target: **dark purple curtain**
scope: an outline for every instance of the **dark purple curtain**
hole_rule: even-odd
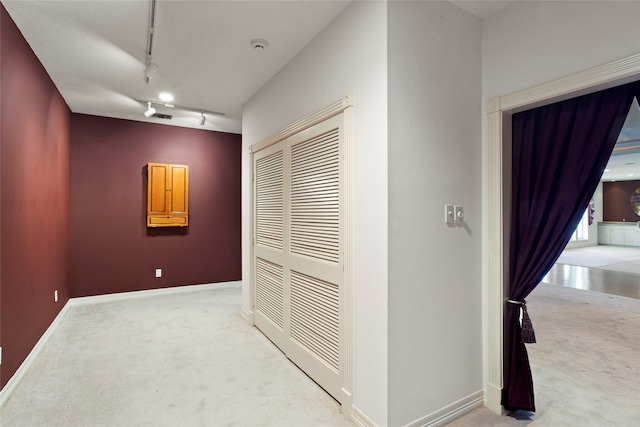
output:
[[[536,342],[526,310],[525,299],[551,268],[568,242],[589,203],[611,154],[630,108],[634,95],[639,93],[639,82],[625,85],[530,110],[513,115],[512,194],[509,297],[506,304],[504,345],[502,406],[507,410],[520,410],[535,411],[533,384],[525,342]]]

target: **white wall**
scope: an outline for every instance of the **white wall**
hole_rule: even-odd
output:
[[[321,108],[351,92],[354,100],[353,112],[355,153],[354,250],[354,405],[380,426],[386,425],[387,419],[387,66],[386,4],[382,2],[353,2],[299,54],[253,97],[245,104],[243,112],[243,311],[249,311],[249,199],[249,147],[298,119]]]
[[[488,100],[494,97],[507,94],[617,60],[640,52],[640,34],[638,30],[640,19],[640,1],[517,1],[483,21],[483,59],[483,99]]]
[[[389,426],[399,426],[418,420],[422,423],[429,414],[482,390],[481,195],[481,20],[446,2],[432,1],[388,2],[389,96]],[[444,222],[444,207],[446,203],[461,205],[465,208],[465,226],[449,227]]]
[[[482,51],[483,111],[486,101],[582,71],[639,53],[640,49],[640,34],[637,29],[640,18],[640,2],[596,1],[556,1],[550,2],[520,1],[510,5],[483,21]],[[596,204],[596,216],[593,224],[589,229],[589,242],[569,243],[568,248],[597,244],[597,223],[602,217],[602,186],[600,185],[594,197]],[[486,129],[485,118],[483,113],[483,128]]]

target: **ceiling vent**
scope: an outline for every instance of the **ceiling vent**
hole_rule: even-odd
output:
[[[165,114],[161,113],[157,113],[151,116],[154,117],[162,119],[171,120],[173,116],[174,115]]]

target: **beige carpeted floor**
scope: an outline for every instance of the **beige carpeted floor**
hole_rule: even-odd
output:
[[[71,308],[0,413],[1,427],[36,426],[342,426],[351,425],[343,416],[337,403],[294,365],[257,330],[240,317],[241,291],[239,285],[220,289],[152,297]]]
[[[535,413],[517,412],[500,418],[485,408],[481,408],[451,423],[451,427],[510,426],[564,427],[625,427],[640,426],[640,300],[595,292],[542,283],[527,297],[529,314],[531,314],[538,343],[527,345],[533,375],[537,409]]]
[[[240,316],[241,291],[238,286],[218,289],[72,307],[0,413],[1,427],[36,426],[342,426],[351,425],[341,414],[337,403],[298,369],[257,330],[249,327]],[[543,427],[640,426],[640,300],[542,283],[529,297],[529,307],[539,343],[528,346],[535,383],[537,412],[499,417],[483,407],[453,422],[450,426],[538,426]]]

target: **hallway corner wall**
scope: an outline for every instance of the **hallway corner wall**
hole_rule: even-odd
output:
[[[389,142],[389,425],[430,425],[439,415],[448,416],[466,405],[477,406],[482,402],[483,377],[482,364],[481,173],[481,20],[446,1],[434,2],[388,2]],[[464,210],[464,222],[457,225],[445,224],[444,204],[460,205]]]
[[[69,299],[69,148],[70,110],[48,75],[4,7],[0,5],[1,44],[0,49],[0,91],[1,95],[0,180],[0,343],[2,347],[2,364],[0,368],[0,386],[4,387]],[[58,292],[58,303],[54,302],[54,291]]]

